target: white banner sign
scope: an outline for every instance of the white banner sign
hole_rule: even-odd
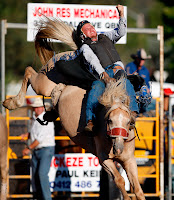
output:
[[[96,5],[73,4],[56,4],[34,3],[28,3],[28,11],[27,22],[28,26],[27,35],[27,41],[34,41],[34,39],[38,29],[37,26],[41,19],[43,19],[43,15],[50,18],[55,18],[60,19],[66,23],[73,26],[75,28],[76,28],[79,22],[83,20],[87,20],[91,22],[95,28],[98,33],[100,33],[112,30],[116,28],[117,28],[117,24],[119,20],[119,15],[116,6]],[[126,36],[127,38],[126,34],[125,36],[121,38],[117,43],[124,44],[126,43]],[[126,19],[127,17],[127,7],[124,7],[124,12]]]
[[[49,179],[50,183],[51,191],[69,191],[73,192],[90,191],[99,191],[100,189],[100,174],[101,166],[100,166],[98,158],[91,154],[87,153],[83,154],[79,153],[66,153],[68,154],[63,154],[55,155],[52,160],[50,169],[49,174]]]
[[[84,191],[93,192],[99,192],[100,188],[100,176],[101,166],[97,157],[89,153],[81,154],[83,153],[68,153],[66,154],[61,154],[55,155],[52,159],[50,169],[48,176],[49,175],[50,188],[52,192],[55,191],[63,191],[80,192]],[[120,165],[118,165],[120,174],[121,174],[125,181],[125,188],[128,192],[130,189],[130,184],[125,171]]]

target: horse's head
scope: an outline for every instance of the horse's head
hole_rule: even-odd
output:
[[[113,144],[114,152],[116,155],[120,155],[123,151],[124,145],[124,140],[128,139],[129,131],[131,120],[131,112],[129,109],[129,104],[130,100],[128,95],[127,95],[125,83],[125,79],[121,78],[116,82],[109,83],[106,87],[105,91],[99,100],[101,104],[103,104],[108,110],[106,114],[107,122],[108,120],[108,125],[107,130],[108,128],[107,134],[111,137],[113,138]]]

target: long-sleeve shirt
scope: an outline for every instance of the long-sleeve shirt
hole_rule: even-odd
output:
[[[36,139],[39,143],[39,145],[34,149],[39,149],[39,148],[51,146],[55,146],[54,129],[54,123],[49,121],[47,125],[42,125],[37,121],[35,116],[33,116],[33,119],[30,132],[31,143],[33,143]],[[43,120],[43,115],[46,113],[44,112],[37,117],[41,120]]]
[[[86,44],[83,44],[80,49],[81,52],[83,52],[83,56],[84,56],[86,60],[91,66],[99,75],[105,71],[100,62],[98,58],[94,53],[90,47]],[[126,19],[123,17],[119,19],[118,27],[115,29],[114,30],[103,33],[105,35],[115,44],[119,39],[125,35],[126,31],[126,27],[127,27],[126,23]],[[124,66],[122,62],[121,61],[117,61],[120,63],[114,63],[120,65],[124,70]]]

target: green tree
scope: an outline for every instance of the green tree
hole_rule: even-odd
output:
[[[174,49],[174,29],[173,25],[174,17],[174,1],[166,0],[158,0],[163,3],[162,12],[162,19],[164,26],[164,31],[165,49],[164,48],[165,56],[165,69],[169,72],[169,76],[167,80],[169,82],[174,82],[173,76],[174,70],[174,53],[173,55]]]

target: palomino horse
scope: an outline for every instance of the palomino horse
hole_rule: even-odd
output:
[[[17,96],[11,98],[4,101],[3,105],[9,109],[15,109],[23,105],[28,84],[31,84],[36,93],[46,96],[51,96],[53,105],[56,106],[58,101],[58,112],[62,123],[68,135],[74,143],[80,146],[98,157],[101,165],[112,177],[115,183],[122,193],[125,200],[129,200],[130,198],[125,189],[125,184],[124,180],[115,167],[114,161],[118,161],[126,171],[131,184],[137,199],[141,200],[145,199],[144,195],[139,183],[138,178],[136,161],[134,155],[135,144],[134,137],[134,130],[129,130],[130,124],[132,117],[129,107],[129,99],[126,92],[123,78],[116,82],[112,82],[107,85],[105,91],[100,99],[100,103],[107,109],[106,117],[108,122],[107,124],[104,115],[101,114],[98,120],[95,131],[96,133],[94,137],[92,137],[88,134],[82,131],[79,131],[79,126],[81,118],[82,104],[86,92],[85,90],[75,86],[66,86],[60,83],[58,85],[50,80],[49,80],[47,76],[40,72],[38,73],[31,67],[27,67],[25,73],[21,89]],[[52,53],[51,49],[44,51],[44,49],[38,51],[44,46],[40,46],[38,36],[42,36],[44,40],[49,34],[52,39],[60,39],[74,48],[75,44],[72,41],[72,29],[62,22],[49,20],[45,27],[39,31],[35,42],[37,51],[42,61],[45,65],[42,69],[51,70],[54,66],[55,57],[46,62]],[[60,57],[66,53],[69,55],[73,52],[64,52],[56,55],[56,61],[58,61]],[[106,123],[108,130],[106,135]],[[71,37],[67,35],[68,30]],[[114,135],[114,137],[110,137],[107,135]],[[66,41],[64,38],[66,34]],[[42,33],[46,32],[46,34]]]
[[[7,175],[8,171],[7,166],[7,152],[8,148],[7,135],[7,129],[6,122],[4,118],[0,112],[0,125],[1,129],[0,134],[1,141],[0,142],[0,163],[1,179],[1,193],[0,197],[1,197],[0,199],[2,200],[6,200],[7,192]]]

